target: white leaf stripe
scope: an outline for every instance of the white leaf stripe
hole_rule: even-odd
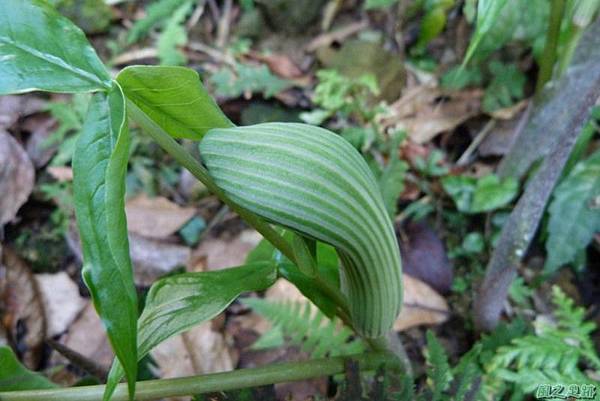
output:
[[[380,336],[390,329],[399,311],[402,302],[400,257],[394,231],[375,180],[367,165],[355,149],[341,137],[321,128],[292,123],[269,123],[252,126],[210,130],[200,144],[201,154],[210,174],[219,186],[237,203],[268,220],[293,229],[303,234],[331,244],[336,248],[342,262],[342,289],[349,300],[351,316],[357,330],[368,338]]]

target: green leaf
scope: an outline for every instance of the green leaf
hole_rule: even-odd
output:
[[[487,175],[477,180],[477,182],[471,206],[471,212],[477,213],[494,210],[506,205],[515,198],[518,191],[518,181],[511,178],[501,180],[495,175]]]
[[[595,233],[600,231],[600,150],[586,160],[578,163],[571,172],[556,188],[549,209],[548,239],[546,243],[546,248],[548,256],[545,266],[546,271],[554,271],[559,267],[574,260],[577,253],[588,245]]]
[[[210,128],[224,128],[233,126],[203,87],[197,72],[191,69],[180,67],[154,66],[132,66],[122,70],[117,77],[127,98],[140,108],[145,114],[170,135],[177,138],[201,139]]]
[[[496,61],[492,61],[489,66],[490,71],[493,75],[493,79],[486,89],[483,101],[483,109],[487,112],[492,112],[498,109],[508,107],[512,105],[517,101],[522,99],[524,95],[524,86],[526,82],[526,76],[513,64],[506,64]]]
[[[491,174],[483,177],[478,178],[465,176],[447,176],[442,179],[442,184],[444,189],[454,200],[459,211],[467,213],[481,213],[497,209],[506,205],[515,197],[518,191],[518,182],[512,178],[501,180],[495,175]]]
[[[500,13],[507,2],[507,0],[478,0],[477,11],[476,29],[472,36],[469,46],[462,64],[464,66],[470,61],[484,36],[494,27]]]
[[[137,297],[130,260],[124,204],[125,186],[130,140],[126,119],[125,101],[120,87],[116,83],[108,94],[98,93],[92,99],[73,159],[75,208],[84,257],[83,278],[91,293],[94,305],[106,328],[109,339],[117,357],[125,367],[131,396],[134,392],[137,370],[136,343]]]
[[[213,179],[236,203],[270,221],[289,228],[307,237],[322,241],[335,247],[342,262],[342,291],[348,298],[351,317],[358,332],[369,337],[377,337],[385,333],[392,327],[402,303],[401,267],[398,246],[393,227],[385,208],[378,185],[365,161],[349,143],[339,136],[322,128],[296,123],[267,123],[252,126],[224,129],[214,129],[208,132],[200,144],[201,155]]]
[[[103,64],[87,40],[84,33],[45,2],[40,0],[2,0],[0,16],[0,94],[21,93],[37,90],[67,93],[99,90],[109,88],[111,84],[110,78]]]
[[[260,262],[222,270],[194,273],[185,273],[167,277],[156,282],[151,288],[147,296],[144,310],[138,321],[139,338],[138,358],[142,358],[146,355],[156,346],[167,339],[203,322],[211,319],[220,313],[243,292],[252,291],[261,291],[271,286],[277,278],[276,267],[272,262]],[[104,396],[105,401],[109,399],[123,374],[119,362],[115,361],[111,370]]]
[[[365,5],[364,3],[364,8],[368,10],[388,7],[396,3],[399,0],[366,0]]]
[[[5,392],[25,390],[47,389],[59,387],[39,373],[33,372],[29,370],[20,363],[10,348],[3,346],[0,349],[0,392]]]
[[[418,53],[424,51],[428,43],[439,35],[444,29],[446,25],[446,15],[450,8],[452,8],[454,4],[454,0],[437,0],[433,1],[429,1],[425,3],[425,14],[422,18],[418,40],[413,49]]]

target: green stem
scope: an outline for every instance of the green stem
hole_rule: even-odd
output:
[[[536,85],[536,95],[540,94],[544,86],[552,77],[553,70],[557,57],[557,49],[563,15],[565,8],[565,0],[552,0],[551,7],[551,11],[544,49],[540,63],[540,68]]]
[[[152,120],[129,99],[127,103],[129,116],[169,154],[180,164],[187,169],[213,193],[251,226],[255,229],[276,248],[292,262],[297,263],[292,247],[288,241],[260,217],[231,200],[212,179],[207,170],[174,139]],[[340,317],[348,324],[345,319],[349,313],[349,309],[347,301],[341,292],[320,277],[316,277],[314,281],[315,285],[336,303],[341,311]]]
[[[274,364],[265,367],[242,369],[228,372],[180,378],[143,381],[137,383],[136,400],[139,401],[199,394],[210,392],[242,389],[283,382],[297,381],[343,373],[347,361],[352,360],[356,361],[362,371],[370,371],[375,370],[383,364],[396,371],[400,368],[395,358],[387,354],[379,353],[368,353],[359,355]],[[56,389],[0,392],[0,401],[101,401],[105,385],[96,385]],[[128,401],[127,389],[125,384],[119,384],[112,399],[114,401]]]

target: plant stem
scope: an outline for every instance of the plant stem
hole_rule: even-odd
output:
[[[561,27],[562,20],[565,7],[565,0],[552,0],[551,6],[551,10],[546,38],[536,85],[536,95],[540,94],[544,86],[552,77],[553,70],[557,57],[557,50]]]
[[[187,169],[214,194],[231,209],[256,230],[286,257],[294,263],[298,264],[292,248],[288,241],[259,216],[242,207],[229,198],[223,191],[212,179],[206,169],[176,141],[132,102],[128,99],[127,103],[129,116],[169,154],[180,164]],[[339,290],[318,276],[314,280],[314,284],[337,304],[341,311],[340,316],[344,322],[352,327],[348,319],[349,309],[347,300]]]
[[[397,360],[390,355],[382,353],[367,353],[345,357],[340,357],[317,359],[299,362],[290,362],[277,364],[256,368],[242,369],[228,372],[180,378],[143,381],[137,383],[136,400],[139,401],[199,394],[210,392],[242,389],[282,382],[297,381],[343,373],[345,369],[346,361],[353,360],[357,362],[361,370],[366,371],[375,370],[384,364],[392,369],[400,369]],[[68,388],[4,392],[0,392],[0,401],[101,401],[105,385],[96,385]],[[119,384],[112,398],[113,401],[128,401],[126,384]]]

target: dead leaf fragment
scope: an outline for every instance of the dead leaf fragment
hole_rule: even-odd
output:
[[[16,123],[19,118],[41,111],[45,107],[46,102],[38,97],[31,95],[9,95],[0,97],[0,128],[10,128]]]
[[[404,294],[403,307],[400,314],[395,322],[393,329],[396,331],[402,331],[415,326],[438,324],[445,322],[449,316],[449,309],[447,303],[444,298],[423,282],[406,274],[403,274],[403,280]]]
[[[163,197],[158,197],[150,198],[143,194],[130,199],[126,204],[126,211],[128,227],[129,231],[146,237],[162,239],[168,237],[176,232],[189,220],[193,217],[196,212],[194,208],[182,207],[174,203]]]
[[[47,333],[50,338],[65,332],[69,326],[77,317],[86,305],[86,300],[80,296],[77,284],[64,272],[60,272],[55,274],[39,274],[35,275],[40,293],[45,307],[47,326]]]
[[[27,200],[33,188],[34,180],[34,168],[27,154],[18,142],[10,135],[7,132],[0,129],[0,227],[10,221],[14,219],[19,209]]]
[[[407,90],[402,97],[390,106],[389,114],[385,115],[382,120],[382,124],[387,127],[393,127],[406,130],[410,139],[417,143],[421,144],[429,141],[440,133],[451,130],[463,122],[479,113],[483,95],[483,91],[478,89],[452,92],[445,92],[433,86],[421,85]]]
[[[2,318],[2,324],[6,330],[9,341],[14,347],[20,351],[23,363],[30,369],[37,369],[40,362],[43,343],[46,336],[46,320],[44,306],[37,283],[29,268],[25,263],[13,250],[4,247],[0,267],[0,299],[4,307]]]
[[[301,77],[303,73],[297,65],[287,56],[283,54],[270,54],[266,55],[254,52],[253,52],[248,55],[254,59],[265,63],[273,73],[283,78],[292,79]]]
[[[144,286],[150,286],[155,280],[181,266],[188,266],[191,255],[191,250],[187,247],[158,241],[133,234],[129,234],[131,260],[134,266],[134,278],[137,285]]]
[[[67,182],[73,180],[73,171],[71,167],[61,166],[51,166],[46,169],[49,174],[59,182]]]
[[[29,156],[36,168],[40,168],[48,163],[54,155],[59,147],[59,143],[55,141],[53,143],[50,139],[54,133],[58,125],[57,120],[44,114],[39,114],[28,118],[22,124],[21,128],[31,133],[27,141],[25,148]]]
[[[157,366],[157,375],[162,378],[171,378],[228,371],[233,369],[237,361],[233,359],[233,354],[223,334],[213,330],[210,320],[182,334],[171,338],[161,343],[150,352]],[[179,400],[188,398],[176,398]]]
[[[403,270],[408,274],[423,281],[434,288],[441,293],[446,293],[450,290],[453,279],[453,269],[448,257],[443,243],[435,231],[429,227],[426,223],[420,222],[410,222],[399,228],[400,235],[400,239],[399,243],[402,257],[403,266]]]
[[[191,252],[190,248],[183,246],[146,238],[135,234],[129,234],[129,243],[131,259],[134,267],[134,278],[136,285],[143,286],[150,286],[155,280],[181,266],[187,266],[190,261]],[[71,221],[66,237],[67,242],[71,250],[81,263],[83,259],[79,235],[75,223]]]
[[[108,341],[105,330],[99,317],[91,302],[87,302],[81,314],[72,324],[64,335],[60,338],[59,342],[69,348],[79,353],[88,358],[107,370],[110,368],[114,355]],[[68,363],[66,359],[58,353],[54,353],[52,358],[53,364],[61,364]]]
[[[259,233],[253,230],[244,230],[232,239],[214,238],[208,238],[202,241],[200,245],[194,252],[194,257],[202,257],[206,259],[206,266],[207,270],[216,270],[236,266],[243,265],[248,254],[260,241],[262,237]]]

